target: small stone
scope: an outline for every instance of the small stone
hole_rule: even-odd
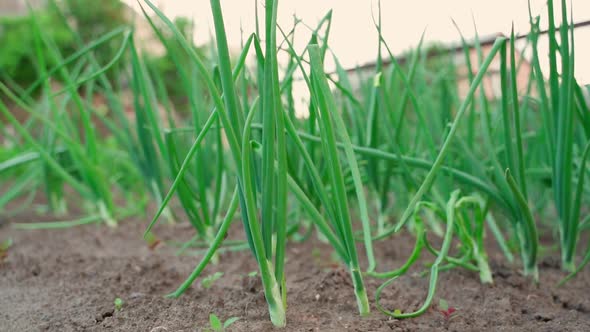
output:
[[[140,298],[145,296],[145,294],[143,293],[137,292],[133,292],[135,293],[131,293],[128,298],[131,299],[135,299]]]
[[[554,319],[554,315],[547,313],[539,312],[535,314],[534,317],[537,321],[548,322],[553,320]]]
[[[48,323],[43,323],[39,325],[38,328],[41,331],[46,331],[50,330],[50,324]]]
[[[102,313],[96,315],[95,318],[96,322],[102,322],[105,318],[110,317],[112,317],[114,313],[114,309],[110,309],[102,311]]]

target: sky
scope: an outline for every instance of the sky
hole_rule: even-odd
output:
[[[509,34],[513,22],[516,33],[525,34],[529,29],[528,0],[382,0],[382,34],[394,53],[398,54],[417,45],[423,32],[425,41],[429,42],[458,43],[459,35],[452,21],[456,22],[462,33],[469,39],[473,38],[475,33],[474,20],[479,36],[486,36],[499,33]],[[309,26],[314,26],[331,8],[333,12],[332,27],[329,44],[343,66],[349,68],[374,61],[377,51],[377,35],[372,18],[377,12],[377,0],[280,0],[278,11],[278,24],[285,30],[291,29],[295,15]],[[209,42],[213,29],[209,0],[152,0],[170,17],[182,16],[194,18],[195,24],[195,40],[198,45]],[[255,31],[255,0],[221,0],[230,49],[239,50],[243,31],[246,36]],[[590,30],[590,26],[576,30],[576,76],[580,83],[590,84],[590,59]],[[573,4],[575,22],[590,20],[590,0],[567,0],[568,4]],[[530,0],[533,16],[541,15],[541,30],[547,27],[546,0]],[[296,48],[302,50],[308,39],[309,31],[302,25],[296,34]],[[547,43],[545,37],[539,44],[541,53],[547,53]],[[134,8],[138,9],[137,0],[123,0]],[[262,6],[265,0],[259,0],[259,13],[263,18],[264,10]],[[326,69],[331,70],[333,63],[326,61]],[[555,1],[558,13],[560,1]],[[546,61],[541,65],[546,68]]]

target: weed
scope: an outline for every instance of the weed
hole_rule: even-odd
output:
[[[230,326],[240,319],[239,317],[233,317],[229,318],[222,324],[221,320],[214,314],[212,312],[209,317],[210,329],[210,331],[217,332],[223,332],[227,330]]]
[[[117,297],[114,301],[115,310],[118,311],[122,310],[123,304],[124,306],[124,301],[120,298]]]
[[[219,280],[223,275],[225,273],[221,272],[217,272],[205,278],[201,281],[201,284],[203,288],[207,289],[211,287],[215,281]]]

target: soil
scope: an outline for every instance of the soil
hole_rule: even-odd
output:
[[[255,261],[248,251],[222,253],[219,264],[209,266],[204,274],[208,276],[219,270],[226,273],[207,290],[198,281],[179,299],[168,299],[163,296],[177,287],[197,264],[199,256],[176,256],[173,245],[163,243],[152,251],[140,237],[148,220],[125,220],[115,229],[96,224],[61,230],[18,231],[9,226],[11,222],[39,221],[39,217],[31,215],[12,217],[0,226],[0,240],[10,237],[15,242],[0,264],[0,331],[14,332],[29,331],[140,331],[153,332],[176,331],[201,331],[206,329],[210,312],[224,319],[235,316],[240,318],[229,331],[272,331],[259,278],[247,275],[256,269]],[[315,239],[304,243],[289,244],[286,272],[288,290],[287,331],[590,331],[590,273],[588,269],[561,289],[554,286],[564,275],[560,269],[558,255],[552,254],[542,259],[540,266],[540,284],[536,285],[520,274],[517,267],[507,265],[495,247],[489,247],[494,279],[494,285],[481,285],[477,274],[459,269],[441,273],[437,292],[431,309],[421,317],[407,320],[396,320],[380,313],[373,304],[374,292],[381,280],[366,278],[372,309],[371,316],[359,318],[348,272],[332,261],[329,247]],[[390,309],[415,310],[423,303],[429,279],[417,275],[418,267],[391,284],[382,294],[382,303]],[[400,266],[412,250],[413,238],[409,235],[400,235],[375,245],[381,271]],[[160,225],[155,233],[163,240],[186,240],[193,232],[188,224]],[[442,297],[457,311],[447,319],[436,306]],[[124,300],[121,310],[115,310],[113,302],[118,297]],[[232,233],[239,234],[241,226],[236,222]]]

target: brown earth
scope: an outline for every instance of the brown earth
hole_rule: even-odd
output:
[[[229,331],[272,331],[260,282],[257,277],[247,276],[256,269],[255,261],[247,251],[223,253],[219,265],[207,267],[205,276],[221,270],[226,273],[207,290],[197,282],[180,299],[169,299],[162,297],[181,283],[198,261],[198,257],[176,256],[172,245],[163,244],[151,251],[140,237],[147,220],[127,220],[114,230],[101,225],[88,225],[62,230],[18,231],[9,226],[11,222],[38,221],[38,217],[21,215],[7,219],[0,226],[0,241],[9,237],[15,242],[0,265],[0,331],[13,332],[36,331],[201,331],[206,329],[210,312],[222,318],[241,317]],[[442,273],[433,307],[421,317],[402,321],[391,319],[375,309],[373,295],[381,280],[366,278],[372,309],[371,317],[359,318],[348,273],[332,262],[329,247],[314,239],[301,244],[289,244],[287,268],[288,290],[287,331],[590,331],[590,273],[588,269],[564,287],[558,289],[554,286],[564,275],[559,268],[558,254],[552,254],[542,259],[540,266],[540,285],[536,285],[519,273],[517,268],[508,266],[494,247],[490,247],[490,258],[494,275],[494,285],[481,285],[477,274],[459,269]],[[427,291],[428,279],[417,276],[414,269],[388,287],[382,297],[383,304],[390,309],[415,310],[421,305]],[[399,235],[376,245],[381,269],[393,268],[401,265],[412,250],[413,239],[408,235]],[[185,240],[193,233],[189,225],[158,226],[157,233],[162,240]],[[458,310],[449,320],[435,306],[441,297]],[[118,297],[124,300],[123,310],[115,311],[113,301]],[[234,233],[239,234],[240,225],[236,223]]]

